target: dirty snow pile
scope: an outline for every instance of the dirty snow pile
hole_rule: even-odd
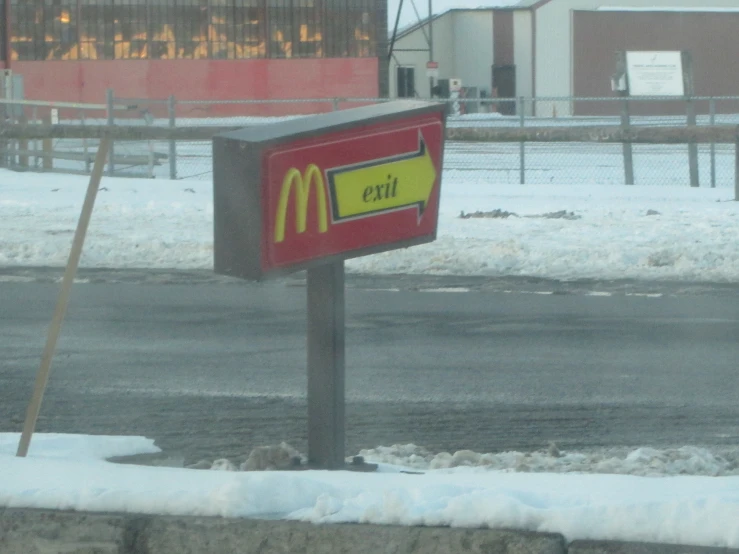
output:
[[[462,471],[474,468],[485,471],[532,473],[581,473],[630,475],[650,477],[688,475],[718,476],[739,476],[739,449],[723,449],[713,450],[691,446],[663,449],[644,447],[634,449],[606,448],[588,452],[560,451],[554,443],[547,450],[528,452],[509,451],[498,453],[480,453],[468,450],[461,450],[453,453],[443,452],[434,454],[422,447],[412,444],[397,445],[362,450],[356,455],[369,463],[374,463],[404,471],[422,472],[447,470]],[[226,459],[202,460],[186,467],[192,469],[205,469],[230,471],[286,470],[307,462],[306,457],[288,444],[283,443],[279,445],[256,447],[243,461]]]
[[[445,452],[433,454],[424,448],[411,444],[363,450],[358,453],[369,462],[390,464],[422,471],[458,468],[477,468],[492,471],[546,473],[575,473],[614,474],[649,476],[700,475],[711,476],[739,475],[739,449],[714,452],[703,448],[687,446],[676,449],[658,449],[647,447],[630,450],[611,448],[585,453],[560,451],[553,443],[547,451],[488,453],[482,454],[467,450],[451,453]]]

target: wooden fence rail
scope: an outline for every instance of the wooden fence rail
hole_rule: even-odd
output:
[[[651,126],[623,128],[615,126],[579,126],[508,128],[500,127],[451,127],[446,130],[446,140],[469,142],[582,142],[652,144],[685,144],[736,143],[739,136],[739,128],[732,125],[694,127],[669,127]],[[160,140],[191,141],[210,141],[214,135],[243,128],[245,126],[191,126],[174,128],[145,126],[72,125],[68,124],[42,125],[11,123],[0,123],[0,140],[83,139],[99,139],[105,137],[118,141]]]
[[[735,167],[735,200],[739,200],[739,127],[731,125],[697,127],[679,127],[641,126],[625,128],[613,126],[575,126],[514,128],[492,127],[449,127],[446,131],[446,139],[451,141],[472,142],[522,143],[532,142],[543,143],[618,143],[643,144],[737,144]],[[209,141],[217,134],[242,128],[244,126],[193,126],[172,128],[147,126],[85,125],[39,125],[16,123],[0,123],[0,142],[12,140],[75,139],[97,139],[108,138],[114,141]]]

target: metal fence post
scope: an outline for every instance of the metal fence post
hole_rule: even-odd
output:
[[[631,142],[624,141],[622,145],[623,157],[624,162],[625,184],[628,185],[634,185],[635,181],[634,177],[633,146]],[[631,124],[630,115],[630,102],[628,96],[624,96],[622,101],[621,122],[622,129],[626,132],[630,129]]]
[[[525,184],[525,142],[523,141],[519,143],[519,165],[520,184]],[[517,110],[519,114],[519,120],[521,129],[525,127],[525,97],[521,96],[518,100]]]
[[[107,124],[109,127],[113,127],[115,123],[114,114],[114,89],[107,89],[106,93],[107,115]],[[115,169],[114,158],[114,143],[112,140],[109,146],[108,161],[108,176],[114,176]]]
[[[12,77],[8,71],[4,71],[0,73],[0,99],[12,100]],[[11,146],[11,140],[0,139],[0,167],[10,167],[9,150]],[[10,113],[13,108],[13,104],[3,104],[0,104],[0,123],[6,121],[10,122]]]
[[[716,147],[715,142],[712,141],[710,145],[710,172],[711,188],[716,188]],[[710,126],[715,126],[716,118],[716,100],[712,96],[709,101],[710,121]]]
[[[170,139],[169,144],[169,176],[171,180],[177,180],[177,158],[176,143],[174,139]],[[176,100],[174,95],[170,95],[168,99],[168,105],[169,127],[174,129],[176,126]]]
[[[693,96],[695,95],[693,65],[692,55],[687,51],[683,51],[682,55],[683,73],[686,107],[687,124],[688,128],[697,126],[695,102]],[[699,187],[698,146],[696,142],[691,140],[688,144],[689,170],[691,187]]]
[[[18,165],[22,168],[29,168],[29,143],[28,139],[21,139],[17,141],[18,159]],[[28,119],[24,110],[18,119],[18,122],[24,124],[28,124]]]
[[[43,159],[42,157],[42,167],[43,171],[49,171],[53,170],[53,164],[54,160],[53,155],[53,148],[54,146],[52,138],[46,138],[42,140]],[[43,115],[43,123],[48,126],[52,126],[52,120],[51,113]]]
[[[88,143],[88,139],[82,139],[84,159],[85,169],[86,173],[91,173],[91,160],[89,156]],[[86,125],[86,120],[85,111],[81,109],[80,114],[80,121],[82,126]]]
[[[688,144],[690,183],[690,187],[700,187],[698,161],[698,146],[696,142],[691,139]],[[687,127],[692,128],[696,127],[697,123],[695,103],[691,95],[686,98]]]
[[[34,138],[33,143],[34,159],[33,166],[34,164],[34,169],[38,170],[39,164],[39,157],[38,153],[39,147],[38,141]],[[33,123],[37,125],[42,123],[38,118],[38,113],[37,106],[32,106],[32,117]]]

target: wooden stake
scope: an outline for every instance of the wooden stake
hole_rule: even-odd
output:
[[[82,210],[74,237],[57,304],[50,326],[32,397],[27,410],[23,431],[17,452],[17,457],[23,457],[27,455],[33,433],[35,429],[43,398],[48,381],[54,352],[68,304],[72,286],[78,267],[84,242],[111,142],[109,138],[105,137],[101,141],[94,164]]]
[[[736,131],[737,139],[735,145],[735,180],[734,184],[735,190],[735,201],[739,201],[739,128],[738,126]]]

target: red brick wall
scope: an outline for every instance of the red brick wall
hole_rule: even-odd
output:
[[[285,60],[263,59],[233,60],[148,60],[12,62],[13,72],[24,76],[25,98],[34,100],[67,101],[101,104],[105,102],[107,88],[112,88],[117,98],[165,99],[172,93],[180,100],[220,100],[358,97],[373,98],[378,96],[378,58],[330,58],[326,59],[291,59]],[[324,103],[199,106],[180,106],[177,111],[179,116],[276,115],[330,111],[331,102]],[[161,107],[156,115],[160,115],[167,110]]]

